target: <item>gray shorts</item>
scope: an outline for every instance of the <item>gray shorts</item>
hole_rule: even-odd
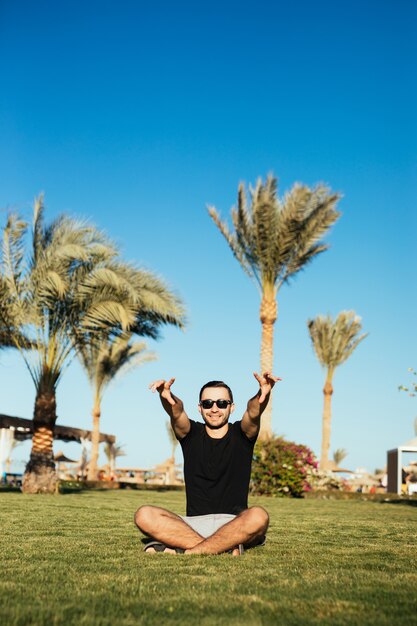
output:
[[[208,515],[192,516],[180,516],[190,527],[203,537],[206,538],[210,536],[221,527],[235,518],[236,516],[232,514],[206,514]]]

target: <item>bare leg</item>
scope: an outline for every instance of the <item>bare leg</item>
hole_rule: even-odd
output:
[[[144,505],[138,509],[135,515],[135,522],[139,529],[145,534],[167,545],[185,549],[192,548],[203,541],[203,537],[196,532],[177,515],[165,509],[156,506]]]
[[[201,540],[198,544],[185,550],[187,554],[218,554],[233,549],[239,544],[247,544],[253,542],[256,538],[265,534],[269,523],[269,517],[267,512],[261,507],[252,507],[242,512],[235,518],[220,528],[212,535],[206,539]]]

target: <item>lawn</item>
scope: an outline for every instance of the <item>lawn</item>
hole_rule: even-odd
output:
[[[265,505],[272,517],[267,546],[246,552],[242,557],[221,556],[148,555],[143,553],[140,533],[133,526],[133,513],[140,504],[154,503],[183,513],[184,494],[169,492],[114,491],[86,492],[56,496],[30,496],[17,493],[0,493],[0,624],[7,626],[31,624],[35,626],[108,625],[248,625],[338,624],[391,626],[417,624],[417,567],[416,546],[417,508],[403,504],[362,501],[308,500],[253,498],[251,503]]]

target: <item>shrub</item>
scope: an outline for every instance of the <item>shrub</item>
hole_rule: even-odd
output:
[[[309,480],[311,474],[317,467],[317,461],[312,451],[307,446],[284,440],[281,436],[265,441],[258,441],[255,447],[252,469],[251,484],[251,493],[255,495],[290,496],[301,497],[304,491],[309,491],[311,488]]]

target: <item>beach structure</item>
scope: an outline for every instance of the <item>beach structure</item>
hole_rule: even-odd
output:
[[[0,430],[7,429],[13,429],[15,440],[22,441],[32,438],[33,432],[33,420],[1,414],[0,415]],[[66,442],[74,441],[80,443],[83,438],[91,440],[92,431],[65,426],[55,425],[54,430],[54,439]],[[113,435],[100,433],[100,443],[105,442],[115,444],[117,438]]]
[[[117,468],[115,471],[116,480],[123,483],[130,483],[156,485],[183,485],[184,483],[182,468],[182,464],[177,464],[171,457],[164,462],[155,466],[154,468],[137,468],[133,467]]]
[[[33,420],[2,414],[0,414],[0,475],[4,470],[4,466],[11,450],[13,440],[22,441],[33,438]],[[66,442],[77,442],[82,444],[84,440],[91,441],[92,431],[65,426],[55,425],[54,430],[54,439]],[[99,440],[100,443],[107,442],[111,444],[116,444],[116,437],[113,435],[100,433]]]
[[[404,453],[415,453],[416,459],[417,461],[417,436],[404,444],[388,451],[387,454],[388,492],[393,493],[401,494],[403,490],[402,488],[403,482]]]

